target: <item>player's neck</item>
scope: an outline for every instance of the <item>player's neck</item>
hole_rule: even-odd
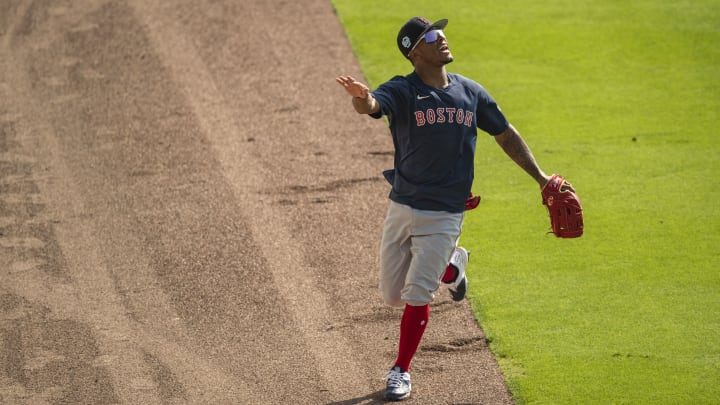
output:
[[[444,89],[449,85],[449,81],[446,70],[444,65],[438,66],[419,65],[415,67],[415,71],[422,82],[431,87],[439,89]]]

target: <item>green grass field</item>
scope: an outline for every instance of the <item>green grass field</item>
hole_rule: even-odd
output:
[[[411,7],[404,1],[332,0],[371,87],[412,69],[396,48],[395,39],[399,27],[413,15],[451,20],[445,32],[456,60],[447,69],[471,77],[486,87],[527,141],[544,170],[563,174],[576,186],[584,205],[586,232],[579,240],[561,240],[547,234],[549,222],[536,185],[486,136],[479,136],[474,192],[483,196],[482,205],[467,216],[462,241],[473,253],[470,271],[472,305],[518,403],[539,404],[619,403],[636,404],[720,404],[720,130],[720,2],[713,0],[681,1],[549,1],[511,0],[503,2],[415,1]]]

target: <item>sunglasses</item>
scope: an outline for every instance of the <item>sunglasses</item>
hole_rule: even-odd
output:
[[[440,30],[431,30],[424,35],[425,42],[427,43],[431,43],[437,41],[440,36],[445,37],[444,31]]]
[[[422,39],[424,39],[426,43],[432,43],[436,41],[441,37],[446,38],[444,33],[442,30],[436,29],[430,31],[426,33],[419,39],[418,40],[411,49],[410,52],[412,52],[418,45]]]

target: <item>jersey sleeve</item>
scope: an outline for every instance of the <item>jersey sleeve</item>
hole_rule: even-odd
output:
[[[407,84],[405,78],[401,76],[395,76],[389,81],[382,84],[375,90],[371,92],[373,96],[380,105],[380,111],[374,114],[370,114],[370,116],[377,119],[383,116],[388,116],[392,118],[396,116],[398,111],[398,106],[402,104],[403,100],[407,98],[406,93]]]
[[[478,94],[479,95],[478,106],[476,111],[477,121],[477,127],[493,136],[499,135],[507,129],[509,124],[506,118],[493,98],[482,86]]]

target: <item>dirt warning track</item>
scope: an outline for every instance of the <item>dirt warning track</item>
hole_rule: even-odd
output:
[[[0,3],[0,403],[177,404],[382,404],[383,375],[394,359],[400,312],[383,306],[376,285],[377,250],[388,190],[380,172],[391,165],[392,143],[382,122],[359,118],[334,80],[337,74],[362,76],[329,1],[192,1],[10,0]],[[432,306],[430,325],[414,363],[412,404],[497,404],[513,402],[467,303],[455,304],[444,290]]]

